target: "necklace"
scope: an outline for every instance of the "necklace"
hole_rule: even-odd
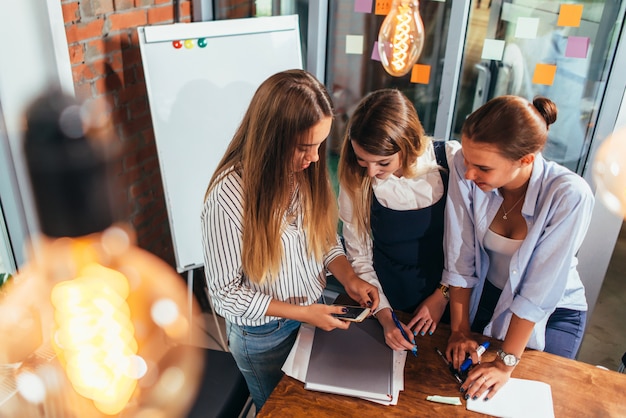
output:
[[[508,220],[507,215],[522,201],[525,196],[526,195],[522,195],[507,212],[504,207],[502,203],[501,207],[503,212],[503,218],[504,220]]]

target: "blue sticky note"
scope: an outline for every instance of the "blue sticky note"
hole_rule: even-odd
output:
[[[537,37],[537,33],[539,24],[539,18],[520,17],[517,21],[515,33],[515,38],[530,39],[534,39]]]
[[[501,40],[489,39],[485,39],[481,55],[481,59],[488,60],[497,60],[501,61],[502,60],[505,43],[505,41]]]
[[[363,43],[364,37],[361,35],[346,35],[346,54],[358,54],[363,55]]]

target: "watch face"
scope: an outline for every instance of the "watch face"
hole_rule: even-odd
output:
[[[515,356],[511,354],[506,354],[503,358],[503,362],[508,366],[515,366],[517,362]]]

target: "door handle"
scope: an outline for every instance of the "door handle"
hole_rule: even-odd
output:
[[[472,112],[487,102],[488,98],[489,90],[491,79],[491,73],[489,68],[487,64],[482,63],[478,63],[473,66],[477,73],[476,86],[472,108]]]

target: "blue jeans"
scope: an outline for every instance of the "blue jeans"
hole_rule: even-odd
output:
[[[261,326],[239,326],[226,320],[226,331],[230,350],[239,368],[245,379],[257,411],[259,411],[283,375],[282,367],[296,339],[300,322],[288,319],[280,319]]]
[[[558,308],[551,314],[546,327],[546,343],[544,351],[564,357],[574,359],[578,351],[581,344],[586,322],[586,311],[580,311],[562,308]]]

